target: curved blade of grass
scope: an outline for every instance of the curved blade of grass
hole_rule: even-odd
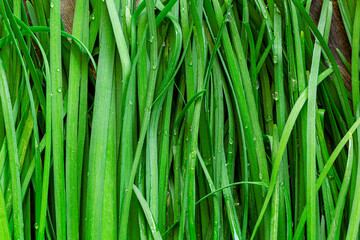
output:
[[[346,200],[346,196],[348,191],[353,164],[354,153],[354,149],[352,136],[350,136],[349,143],[348,161],[344,176],[343,181],[338,198],[335,210],[335,215],[332,221],[329,234],[327,239],[330,240],[335,239],[339,239],[340,233],[341,222],[343,214],[345,204]]]
[[[152,47],[151,59],[152,59],[150,66],[150,74],[148,82],[148,86],[146,104],[145,111],[138,140],[138,144],[135,152],[134,159],[128,185],[125,189],[127,190],[125,195],[124,202],[121,207],[120,220],[120,233],[119,238],[122,239],[127,236],[127,225],[129,213],[129,209],[131,200],[131,191],[137,170],[139,163],[143,145],[148,127],[149,124],[153,101],[155,88],[157,64],[156,57],[157,59],[157,50]],[[151,46],[156,46],[155,29],[154,25],[149,30],[150,37],[149,39]],[[138,58],[138,53],[134,60],[133,67],[132,71],[135,71],[136,62]],[[145,33],[141,44],[143,44],[146,35]],[[152,20],[149,19],[149,25],[152,25]],[[146,5],[153,3],[147,1]],[[157,18],[156,23],[162,19]],[[148,17],[154,13],[148,13]],[[180,32],[176,32],[177,35],[181,34]],[[147,11],[152,11],[151,9]]]
[[[357,0],[353,29],[352,54],[352,66],[351,70],[352,84],[353,90],[352,94],[353,98],[354,109],[359,109],[358,105],[359,99],[359,63],[360,41],[360,4]],[[360,202],[359,191],[360,179],[359,174],[357,174],[354,198],[350,217],[349,224],[348,232],[346,238],[347,240],[355,238],[358,233],[360,218]],[[360,167],[358,166],[357,172],[359,172]],[[358,118],[358,111],[356,115]],[[360,134],[359,130],[357,133]]]
[[[130,77],[131,65],[130,57],[128,48],[125,39],[122,27],[119,20],[114,1],[112,0],[106,0],[106,4],[111,22],[118,51],[121,60],[123,75],[123,81],[125,81],[124,85],[128,84],[125,82],[128,81],[129,77]]]
[[[14,122],[12,114],[12,109],[10,96],[6,78],[5,73],[3,66],[2,60],[0,57],[0,97],[1,99],[5,126],[7,140],[8,142],[8,149],[10,165],[13,202],[14,222],[15,238],[22,240],[24,239],[23,224],[22,202],[21,197],[21,189],[19,169],[17,168],[18,162],[17,143],[16,139]]]
[[[270,239],[278,239],[278,234],[279,214],[279,196],[280,192],[279,185],[279,176],[278,176],[275,187],[274,192],[272,196],[271,213],[271,224]],[[272,158],[275,159],[277,153],[279,141],[279,136],[277,125],[273,125],[273,135],[272,154]]]
[[[19,42],[19,46],[22,51],[24,54],[25,59],[28,64],[28,67],[35,86],[37,95],[44,113],[45,115],[45,98],[41,88],[41,84],[40,79],[35,68],[35,65],[31,58],[30,54],[27,48],[25,41],[22,37],[22,36],[19,30],[13,26],[17,26],[16,25],[13,14],[10,9],[7,2],[5,1],[1,1],[2,8],[1,10],[3,14],[1,14],[5,16],[7,15],[9,22],[13,27],[13,32],[11,31],[12,34],[16,36],[16,37]],[[7,24],[7,20],[5,20],[6,22]]]
[[[347,99],[344,85],[341,74],[335,59],[329,48],[322,35],[309,15],[303,7],[299,0],[291,0],[297,8],[299,12],[303,18],[309,26],[316,38],[319,42],[322,48],[329,60],[334,71],[336,77],[336,81],[334,81],[336,89],[340,99],[341,105],[343,109],[347,125],[349,126],[353,125],[354,121],[352,115],[349,103]]]
[[[35,188],[37,193],[35,200],[35,221],[40,221],[41,194],[42,169],[42,165],[40,157],[39,144],[39,133],[37,119],[37,111],[35,105],[29,78],[26,72],[26,66],[23,58],[22,57],[20,49],[16,39],[9,25],[7,25],[9,31],[14,43],[16,51],[19,57],[21,65],[23,69],[24,73],[27,90],[29,96],[31,113],[32,113],[33,127],[33,135],[35,151],[36,173],[36,181]],[[12,14],[9,6],[5,0],[4,5],[6,13],[9,17],[10,23],[12,25],[13,29],[17,36],[21,35],[17,25],[16,25]],[[19,42],[23,41],[23,38],[19,39]],[[28,50],[26,54],[29,54]]]
[[[272,48],[274,42],[276,38],[277,37],[273,37],[270,41],[268,45],[264,51],[258,62],[258,64],[256,66],[256,73],[257,75],[260,71],[265,61],[268,56],[269,53]]]
[[[209,197],[213,196],[213,195],[218,193],[218,192],[222,191],[227,188],[231,187],[245,184],[249,184],[261,187],[268,187],[268,185],[262,182],[248,182],[244,181],[242,182],[238,182],[232,183],[226,186],[221,187],[217,189],[206,195],[200,199],[196,202],[196,205],[200,203]],[[162,234],[162,238],[163,237],[170,231],[180,222],[181,218],[181,217],[174,221],[173,225],[169,228]],[[200,160],[199,154],[197,154],[199,158]]]
[[[356,131],[360,124],[360,117],[351,127],[336,147],[324,167],[316,182],[316,191],[318,191],[335,161],[338,156],[345,145],[354,132]],[[306,221],[306,213],[307,209],[306,207],[301,215],[298,226],[294,234],[294,240],[300,239],[299,238]]]
[[[294,105],[289,115],[284,128],[283,133],[280,139],[279,145],[278,152],[276,156],[272,163],[272,170],[271,177],[267,194],[262,208],[256,223],[252,234],[250,239],[254,239],[257,230],[265,213],[268,204],[271,198],[273,191],[275,187],[277,175],[280,167],[282,156],[286,148],[287,143],[291,134],[292,130],[300,112],[306,101],[308,96],[308,88],[306,88],[300,96]],[[324,80],[323,76],[319,76],[318,81],[318,85]]]
[[[25,30],[21,31],[22,35],[24,35],[24,36],[28,34],[32,35],[32,33],[37,33],[35,32],[41,33],[46,32],[50,32],[50,28],[49,27],[37,26],[29,26],[21,20],[15,17],[15,19],[16,23],[20,25],[21,27],[25,29]],[[71,38],[79,49],[86,52],[91,62],[94,67],[95,71],[97,71],[97,65],[90,51],[86,46],[84,43],[74,36],[64,31],[61,31],[61,36]],[[9,43],[11,39],[11,38],[10,34],[0,39],[0,48]]]
[[[133,190],[138,199],[139,202],[142,207],[143,210],[147,220],[153,236],[155,240],[162,240],[161,235],[157,228],[156,224],[147,202],[142,195],[139,189],[134,185],[133,186]]]

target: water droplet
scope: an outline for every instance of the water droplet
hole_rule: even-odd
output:
[[[260,171],[259,175],[259,179],[262,180],[263,179],[263,175]]]
[[[156,64],[155,65],[154,64],[152,68],[154,69],[152,70],[156,70],[157,66]]]
[[[95,20],[95,16],[94,15],[90,18],[93,20]]]
[[[233,139],[231,138],[229,138],[229,144],[232,145],[233,143]]]
[[[275,101],[279,100],[279,94],[276,90],[272,95],[272,97]]]
[[[61,93],[62,92],[62,88],[60,87],[57,89],[58,93]]]
[[[266,122],[271,122],[272,121],[272,117],[269,115],[267,116],[266,117]]]
[[[240,204],[241,203],[237,202],[233,204],[236,206],[239,206]]]
[[[60,72],[60,68],[57,68],[56,71],[59,72]]]
[[[264,13],[264,19],[267,19],[267,13]]]
[[[177,134],[176,130],[174,130],[173,133],[174,136],[178,135]]]
[[[129,104],[131,107],[133,104],[133,103],[130,99]]]
[[[274,54],[273,59],[274,64],[277,64],[278,60],[278,56],[276,54],[275,56]]]
[[[258,80],[256,83],[256,89],[258,90],[260,88],[260,84]]]
[[[185,140],[186,141],[188,141],[189,140],[187,136]]]
[[[149,40],[150,43],[153,43],[154,37],[155,36],[151,36]]]
[[[282,187],[284,187],[284,182],[281,182],[280,185]]]
[[[193,64],[192,60],[189,64],[191,67]]]
[[[36,229],[40,228],[39,227],[38,223],[35,222],[34,227]]]
[[[225,163],[225,167],[229,166],[228,165],[228,163]]]
[[[244,128],[247,129],[248,127],[248,125],[245,125]]]
[[[51,1],[50,7],[53,8],[54,7],[54,3],[52,2]]]
[[[162,47],[165,47],[166,46],[165,42],[163,42]]]

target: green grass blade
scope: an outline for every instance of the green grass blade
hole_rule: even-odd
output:
[[[14,218],[14,222],[15,238],[24,240],[23,223],[22,203],[21,196],[21,191],[20,176],[18,167],[18,160],[17,143],[15,133],[15,129],[14,122],[12,114],[12,109],[9,91],[3,66],[2,60],[0,58],[0,93],[3,113],[7,139],[8,145],[8,150],[10,163],[11,177],[12,191]]]

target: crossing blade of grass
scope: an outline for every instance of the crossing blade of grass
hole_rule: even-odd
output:
[[[360,5],[358,1],[356,6],[354,23],[353,34],[352,64],[351,68],[352,86],[359,88],[359,56],[360,49],[359,45],[360,39],[359,41],[360,35]],[[356,179],[355,192],[350,215],[348,231],[346,237],[347,240],[355,238],[358,234],[359,228],[360,218],[359,214],[360,210],[360,204],[359,189],[360,179],[358,173]],[[359,94],[359,89],[358,90],[353,91],[353,98],[356,97],[356,101],[354,98],[354,110],[356,106],[356,116],[359,117],[359,106],[358,102]],[[360,131],[358,129],[357,133],[359,141],[359,135]],[[358,163],[357,174],[358,172],[360,168]],[[358,151],[358,156],[360,154]]]
[[[1,3],[2,7],[1,11],[3,15],[8,17],[9,21],[13,28],[13,30],[12,34],[16,34],[15,35],[19,42],[19,46],[24,54],[25,59],[28,65],[31,75],[32,78],[37,91],[36,92],[40,101],[40,104],[43,110],[45,109],[45,98],[41,88],[41,83],[38,75],[36,71],[34,63],[31,58],[29,51],[27,51],[27,47],[25,43],[25,41],[22,37],[19,30],[15,27],[16,25],[13,14],[11,11],[7,1],[2,1]]]
[[[256,67],[256,73],[258,74],[260,71],[265,61],[268,56],[269,53],[273,46],[273,44],[276,38],[274,37],[273,37],[264,51],[260,58]]]
[[[279,186],[279,177],[278,177],[272,198],[271,213],[271,224],[270,239],[278,239],[278,234],[279,214],[279,191],[280,193]],[[273,130],[273,135],[272,154],[272,158],[275,159],[279,142],[279,136],[277,125],[274,125]]]
[[[8,149],[10,165],[13,202],[14,222],[15,238],[23,240],[24,239],[23,224],[23,215],[22,208],[21,191],[20,176],[18,166],[18,162],[17,143],[15,133],[15,128],[12,113],[11,99],[10,96],[4,69],[3,66],[2,59],[0,58],[0,94],[2,105],[2,113],[4,117],[5,128],[6,132],[6,136],[8,144]]]
[[[273,191],[275,187],[277,175],[280,167],[282,155],[283,155],[292,130],[299,114],[305,103],[308,97],[308,89],[307,87],[299,97],[297,101],[291,111],[284,127],[283,133],[280,139],[278,151],[276,156],[272,163],[273,168],[272,169],[271,177],[269,185],[268,192],[264,201],[264,203],[260,213],[257,215],[259,216],[256,223],[252,234],[250,239],[254,239],[257,230],[265,213],[266,209],[271,197]],[[317,83],[320,84],[324,79],[319,78]]]
[[[143,209],[144,213],[146,217],[152,233],[152,237],[153,236],[155,240],[162,240],[161,235],[157,228],[156,223],[151,212],[147,202],[142,195],[139,189],[134,185],[133,188],[133,190],[139,201]]]
[[[216,170],[217,174],[214,176],[219,179],[221,186],[228,185],[229,183],[229,178],[227,169],[227,165],[224,148],[224,126],[223,128],[224,117],[223,92],[220,71],[220,65],[216,59],[214,62],[214,73],[215,81],[214,85],[215,91],[215,120],[214,147],[216,163]],[[242,239],[240,224],[236,213],[235,208],[233,197],[231,191],[228,189],[224,189],[223,194],[224,198],[229,219],[230,226],[232,235],[234,239]],[[218,198],[221,196],[219,194]]]
[[[153,9],[153,4],[150,0],[146,1],[147,9],[149,21],[149,36],[145,33],[141,45],[142,45],[146,37],[148,37],[151,46],[150,59],[150,72],[148,80],[147,98],[146,101],[145,111],[141,125],[140,131],[138,139],[138,143],[135,151],[133,164],[129,179],[128,185],[125,189],[124,203],[120,206],[121,210],[120,217],[120,233],[119,238],[121,239],[126,238],[127,234],[128,217],[129,215],[132,192],[131,191],[138,167],[147,130],[149,125],[153,102],[155,93],[155,89],[157,70],[157,63],[158,65],[157,56],[157,45],[156,26],[162,21],[165,16],[158,16],[156,20],[153,11],[148,9]],[[138,56],[136,56],[133,63],[132,68],[132,74],[134,74],[137,60]],[[181,32],[174,33],[179,36]]]
[[[213,199],[214,205],[214,214],[213,233],[214,239],[219,239],[220,235],[220,231],[219,227],[220,225],[219,219],[220,221],[220,213],[219,202],[221,195],[221,193],[219,193],[215,195]],[[203,160],[199,153],[198,152],[198,156],[200,164],[203,170],[209,185],[211,192],[214,192],[216,189],[214,184]]]
[[[195,179],[196,155],[196,151],[198,147],[198,139],[200,116],[202,100],[202,96],[195,101],[193,117],[191,124],[190,143],[189,147],[187,168],[186,173],[185,180],[185,184],[189,184],[188,189],[188,193],[187,197],[184,197],[183,200],[182,216],[184,216],[184,212],[187,206],[189,211],[188,221],[189,233],[192,238],[196,238],[195,223],[195,212],[196,192]],[[197,68],[196,78],[197,80],[197,92],[203,90],[204,77],[205,71],[205,51],[207,50],[202,29],[202,17],[197,10],[196,5],[193,0],[190,0],[190,9],[191,15],[194,20],[195,32],[195,39],[196,51],[198,55],[197,60],[194,64]],[[182,239],[183,229],[185,217],[183,220],[180,225],[179,239]]]
[[[36,191],[40,194],[36,195],[35,204],[35,217],[36,221],[40,221],[40,216],[41,194],[41,188],[42,168],[39,149],[39,132],[37,118],[37,114],[33,95],[31,87],[29,78],[26,72],[26,66],[16,39],[9,25],[8,24],[8,28],[14,44],[20,62],[24,72],[25,79],[27,90],[29,96],[30,106],[32,116],[33,126],[33,132],[34,146],[36,166],[36,187],[35,185]],[[9,7],[5,1],[5,8],[10,17],[10,22],[15,23],[13,18]],[[19,36],[19,30],[16,25],[12,27],[14,27]],[[21,164],[21,159],[19,163]]]
[[[39,228],[39,239],[44,239],[45,221],[46,213],[47,207],[46,207],[48,195],[49,177],[50,165],[51,143],[52,134],[51,121],[52,116],[51,109],[52,104],[51,97],[52,99],[50,76],[50,70],[48,61],[44,50],[42,46],[39,41],[34,34],[25,24],[21,24],[23,22],[20,22],[21,26],[26,29],[38,46],[43,57],[44,62],[46,85],[46,99],[49,99],[46,102],[46,133],[47,131],[46,138],[46,145],[45,158],[43,179],[42,186],[41,206],[39,224],[38,222]],[[40,143],[40,149],[41,147],[41,141]]]
[[[249,111],[245,97],[242,81],[235,80],[237,79],[241,79],[240,68],[239,70],[238,64],[229,64],[229,72],[234,85],[236,100],[238,104],[242,123],[243,123],[246,137],[246,145],[248,149],[250,168],[252,174],[252,178],[255,180],[259,179],[260,175],[264,179],[266,179],[267,170],[262,169],[259,174],[259,167],[265,167],[265,165],[259,166],[256,154],[263,154],[257,151],[254,141],[254,135],[249,114]],[[238,62],[233,49],[228,30],[224,28],[222,36],[222,42],[226,50],[225,55],[227,62],[236,63]],[[223,19],[221,8],[219,2],[215,0],[213,1],[214,9],[216,14],[216,18],[219,28],[221,26]],[[260,211],[262,203],[262,198],[256,198],[256,206]],[[255,189],[257,195],[262,196],[261,189]],[[258,136],[255,137],[260,141]],[[247,86],[250,87],[252,92],[251,86]]]
[[[347,101],[345,88],[343,83],[341,74],[337,64],[334,57],[325,41],[320,32],[314,23],[309,15],[305,10],[299,0],[292,0],[292,1],[298,10],[298,11],[303,18],[309,26],[311,30],[320,44],[323,50],[331,63],[332,66],[334,70],[335,76],[337,80],[333,82],[335,83],[336,90],[340,98],[340,102],[344,112],[346,122],[348,126],[349,126],[353,125],[354,121],[351,112],[350,106],[348,101]]]
[[[334,218],[333,218],[328,237],[328,240],[337,239],[339,239],[340,234],[341,222],[343,215],[344,208],[346,200],[346,196],[348,191],[353,164],[354,154],[354,149],[352,136],[350,136],[349,143],[348,161],[343,180],[338,199],[336,205]]]
[[[108,11],[109,16],[113,27],[113,30],[117,48],[121,59],[123,76],[123,81],[125,81],[124,85],[126,85],[130,75],[131,65],[131,63],[128,48],[125,39],[122,27],[119,20],[114,1],[112,0],[106,0],[106,4]]]
[[[318,166],[320,172],[323,170],[324,162],[326,162],[329,157],[329,155],[327,151],[325,139],[323,131],[323,123],[321,119],[325,118],[324,117],[324,110],[320,109],[316,109],[316,131],[317,139],[316,154]],[[329,179],[326,179],[322,187],[323,200],[327,230],[329,230],[331,225],[331,220],[334,215],[334,201],[336,201],[337,193],[336,195],[337,191],[334,181],[329,181]],[[332,195],[330,184],[335,188]]]
[[[84,43],[77,38],[70,34],[64,31],[61,31],[61,35],[62,37],[66,37],[72,39],[74,44],[82,51],[86,52],[96,72],[97,70],[97,65],[89,49]],[[50,32],[50,28],[48,27],[33,26],[29,26],[20,19],[15,17],[15,20],[17,24],[21,26],[24,30],[20,32],[25,36],[30,34],[32,36],[34,32],[35,33],[41,33]],[[11,38],[10,34],[0,39],[0,47],[2,47],[7,44],[8,44],[11,39]],[[40,47],[38,48],[44,48],[40,44],[40,42],[36,44]]]
[[[360,118],[356,120],[356,121],[351,127],[338,144],[329,158],[323,169],[316,182],[316,190],[317,192],[320,188],[323,182],[335,161],[338,156],[343,148],[355,131],[356,131],[360,124]],[[299,238],[306,221],[306,214],[307,208],[305,207],[303,212],[301,215],[298,226],[294,234],[294,240],[300,239]],[[353,225],[348,225],[351,226]]]

